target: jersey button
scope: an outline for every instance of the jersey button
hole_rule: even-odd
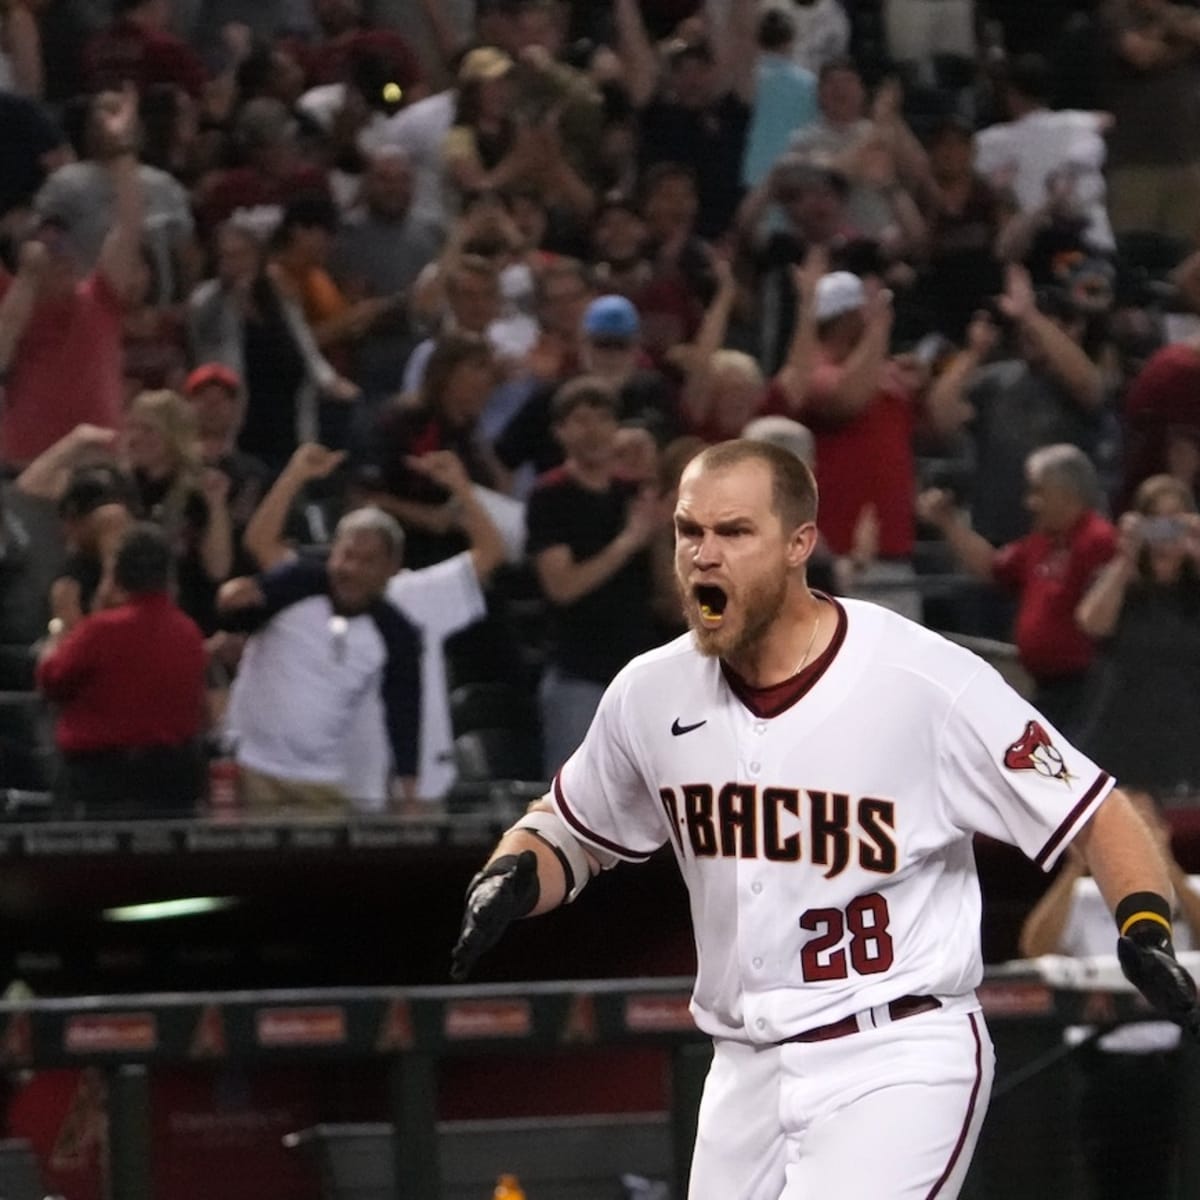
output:
[[[750,773],[757,776],[761,770],[761,764],[757,762],[750,762],[749,767]]]
[[[763,721],[759,721],[754,724],[754,731],[759,734],[764,734],[767,730],[767,723]]]
[[[756,1027],[760,1030],[765,1029],[766,1025],[765,1019],[760,1018],[755,1021]]]
[[[763,886],[761,882],[756,881],[751,886],[751,890],[753,894],[757,895],[761,893],[763,889]]]
[[[763,959],[760,957],[756,957],[752,960],[752,964],[754,968],[759,969],[763,966]]]

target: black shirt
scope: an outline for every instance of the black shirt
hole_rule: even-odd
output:
[[[552,605],[550,661],[564,673],[597,683],[608,683],[630,659],[650,648],[655,642],[651,609],[652,580],[649,554],[644,551],[633,556],[605,582],[570,605]],[[577,563],[593,558],[618,536],[625,526],[627,506],[637,491],[631,484],[614,481],[603,491],[588,490],[563,468],[544,475],[531,494],[527,507],[528,553],[532,557],[553,546],[566,545]]]
[[[245,421],[239,439],[239,448],[257,457],[273,468],[282,468],[296,448],[297,394],[305,378],[306,368],[282,308],[272,286],[264,275],[255,282],[253,290],[253,308],[244,321],[243,348],[247,402]]]
[[[737,96],[730,91],[702,110],[687,108],[658,96],[641,111],[641,132],[640,155],[642,169],[660,162],[673,162],[686,165],[696,172],[699,197],[697,229],[702,237],[711,238],[724,234],[731,226],[742,195],[741,172],[751,109]]]
[[[552,399],[560,384],[546,384],[536,388],[503,429],[495,443],[496,456],[506,468],[516,469],[529,462],[540,475],[563,463],[563,450],[554,435],[551,419]],[[661,446],[680,434],[677,412],[671,387],[662,375],[655,371],[637,370],[619,390],[618,420],[642,423],[653,435]]]

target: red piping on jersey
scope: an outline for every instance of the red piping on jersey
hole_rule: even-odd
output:
[[[1064,839],[1071,828],[1100,792],[1111,779],[1108,773],[1102,771],[1083,797],[1053,833],[1034,860],[1038,868],[1044,868],[1046,862]]]
[[[770,719],[780,715],[795,704],[812,689],[829,668],[845,640],[848,622],[845,610],[837,601],[820,593],[813,593],[822,600],[833,604],[838,618],[837,625],[829,645],[815,661],[790,678],[778,684],[760,688],[752,687],[722,660],[720,664],[725,680],[737,698],[752,714],[761,719]]]
[[[572,811],[566,800],[558,773],[553,782],[554,792],[563,817],[576,831],[583,838],[624,859],[640,862],[648,861],[652,854],[635,852],[597,834],[586,827]]]
[[[942,1173],[925,1199],[934,1200],[938,1196],[954,1169],[965,1145],[974,1116],[975,1109],[982,1082],[982,1048],[976,1013],[970,1013],[969,1018],[975,1045],[975,1077],[965,1117],[958,1137],[948,1162]]]

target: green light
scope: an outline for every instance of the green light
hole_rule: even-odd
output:
[[[240,903],[235,897],[190,897],[110,908],[102,911],[102,920],[126,923],[162,920],[213,913],[227,910]]]

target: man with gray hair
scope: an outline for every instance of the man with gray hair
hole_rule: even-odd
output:
[[[227,729],[234,744],[244,803],[252,812],[290,810],[316,814],[341,812],[348,806],[345,746],[365,706],[381,699],[396,772],[406,797],[414,796],[419,738],[421,644],[415,628],[385,599],[385,590],[403,558],[403,532],[396,521],[377,507],[352,511],[339,522],[327,561],[293,560],[258,576],[231,580],[220,589],[218,607],[224,628],[251,633],[231,695]]]
[[[951,494],[937,488],[924,492],[917,503],[920,516],[942,533],[959,562],[969,573],[1004,587],[1017,595],[1015,638],[1020,661],[1036,683],[1035,705],[1064,732],[1071,734],[1081,717],[1084,691],[1096,648],[1076,622],[1075,611],[1098,570],[1116,554],[1117,536],[1114,526],[1098,511],[1101,491],[1094,466],[1084,452],[1072,445],[1061,443],[1036,449],[1026,460],[1026,505],[1032,515],[1033,529],[1027,536],[997,548],[970,527]]]

